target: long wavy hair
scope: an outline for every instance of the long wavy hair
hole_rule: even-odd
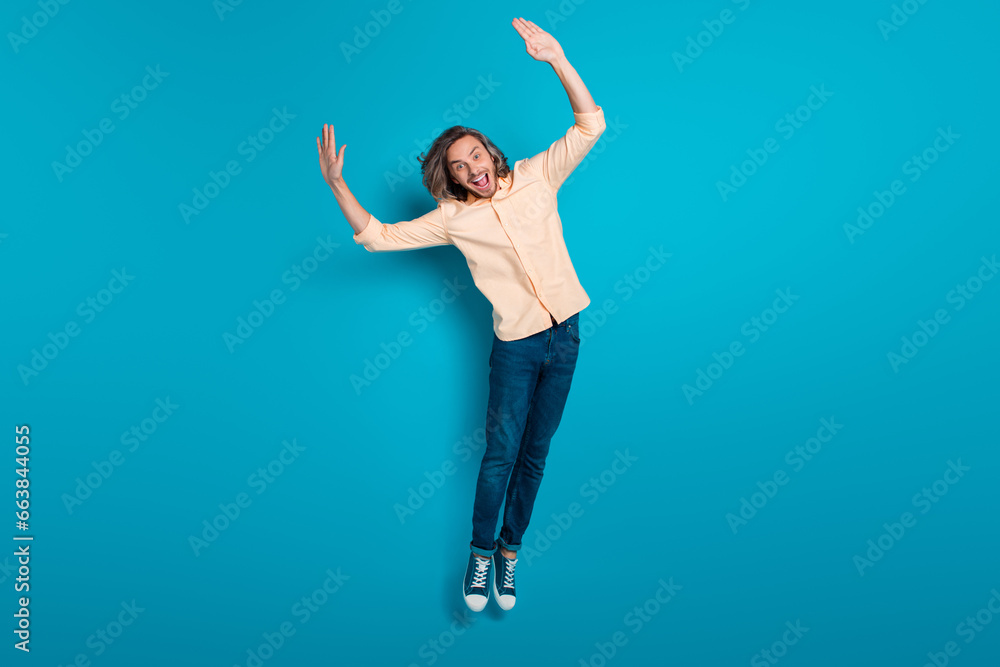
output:
[[[452,126],[439,135],[425,153],[421,154],[417,160],[421,163],[422,179],[423,184],[438,203],[450,199],[466,202],[469,194],[463,186],[452,181],[446,158],[447,151],[455,141],[466,135],[471,135],[480,141],[496,166],[498,179],[503,178],[511,172],[506,157],[491,140],[478,130],[462,126]]]

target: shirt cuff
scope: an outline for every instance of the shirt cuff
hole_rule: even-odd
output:
[[[602,106],[598,105],[596,111],[586,112],[573,112],[575,121],[586,121],[594,119],[599,119],[603,124],[604,120],[604,111]]]
[[[368,221],[362,231],[354,234],[353,237],[354,242],[359,245],[368,245],[379,234],[381,225],[377,219],[370,213]]]
[[[592,137],[597,137],[601,135],[606,127],[603,108],[599,105],[596,110],[591,112],[574,112],[574,120],[575,126],[581,130],[584,135]]]

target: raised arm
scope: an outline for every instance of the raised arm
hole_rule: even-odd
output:
[[[566,58],[562,48],[555,38],[532,22],[519,17],[512,21],[513,26],[524,40],[527,53],[537,61],[549,63],[555,71],[566,91],[574,113],[590,113],[597,110],[597,106],[580,76]]]
[[[317,145],[321,170],[324,178],[333,192],[344,215],[356,234],[364,230],[370,219],[370,214],[362,207],[346,185],[343,176],[343,167],[346,144],[341,147],[339,154],[336,149],[334,129],[333,125],[323,124],[322,140],[317,136]]]
[[[331,188],[344,215],[354,231],[353,240],[372,252],[409,250],[447,244],[451,243],[443,224],[440,207],[415,219],[391,224],[382,223],[361,206],[349,189],[343,177],[343,166],[346,143],[337,154],[333,125],[324,124],[322,141],[317,137],[320,164],[324,179]]]
[[[553,37],[530,21],[515,19],[512,25],[524,39],[528,54],[536,60],[549,63],[558,75],[569,97],[574,112],[574,123],[563,137],[558,139],[546,150],[526,160],[527,166],[539,173],[544,181],[554,190],[558,190],[597,142],[606,127],[603,108],[596,104],[579,75],[566,58],[561,47]]]

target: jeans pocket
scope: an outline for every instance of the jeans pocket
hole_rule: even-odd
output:
[[[578,315],[575,315],[570,318],[567,321],[566,329],[571,339],[576,343],[580,343],[580,339],[578,322],[579,320]]]

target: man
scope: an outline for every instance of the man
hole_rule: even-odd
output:
[[[354,241],[372,252],[408,250],[452,243],[465,255],[475,284],[493,306],[494,337],[491,355],[485,450],[479,474],[474,505],[471,551],[463,583],[463,596],[470,609],[481,612],[488,600],[490,584],[501,608],[508,611],[515,603],[514,567],[540,483],[550,442],[560,421],[571,384],[579,348],[578,314],[591,302],[578,279],[565,246],[555,193],[595,144],[605,129],[604,110],[598,106],[556,40],[533,23],[518,17],[512,23],[533,59],[550,64],[566,89],[576,123],[546,150],[509,168],[504,154],[482,133],[459,125],[445,130],[421,157],[424,184],[438,203],[437,208],[414,220],[385,225],[360,206],[345,184],[342,173],[346,144],[337,153],[333,127],[324,124],[322,142],[316,137],[322,171],[354,233]],[[506,500],[500,538],[494,539],[500,506]]]

